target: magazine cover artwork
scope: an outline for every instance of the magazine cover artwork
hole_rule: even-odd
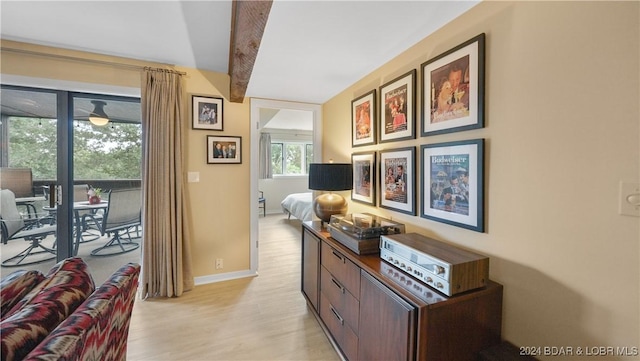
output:
[[[370,114],[372,108],[370,103],[371,102],[367,101],[355,106],[355,113],[357,114],[356,123],[356,140],[368,139],[372,137],[372,126]]]
[[[365,152],[361,153],[353,153],[351,159],[353,166],[353,187],[351,196],[352,200],[372,205],[375,205],[375,200],[376,184],[375,179],[376,175],[375,152]]]
[[[376,97],[376,92],[375,89],[367,93],[352,101],[352,143],[353,147],[366,145],[375,144],[376,126],[375,109],[376,105],[375,101]]]
[[[384,95],[385,112],[384,115],[384,134],[387,135],[395,133],[402,132],[407,130],[407,115],[406,111],[407,89],[407,85],[403,85],[385,94]]]
[[[384,199],[390,201],[407,205],[407,176],[406,172],[407,168],[407,158],[404,157],[400,158],[386,158],[383,165],[386,171],[384,181]]]
[[[470,72],[469,65],[469,55],[466,55],[431,72],[431,115],[430,123],[437,123],[470,116],[469,91]]]
[[[469,172],[469,165],[470,163],[469,154],[452,154],[450,155],[439,155],[431,156],[429,162],[430,166],[431,186],[430,208],[462,215],[469,215],[469,201],[470,197]]]
[[[356,194],[366,197],[370,197],[371,189],[371,165],[369,161],[358,161],[354,163],[355,178],[354,179],[355,185],[354,190]]]
[[[421,186],[422,192],[421,217],[481,232],[484,232],[484,197],[483,186],[484,172],[483,168],[484,150],[484,139],[478,139],[444,143],[421,145],[423,178]]]
[[[387,142],[408,139],[413,139],[415,136],[415,86],[416,70],[414,69],[395,79],[387,83],[380,88],[379,114],[380,118],[380,124],[379,128],[380,138],[380,142]]]
[[[415,147],[409,147],[407,148],[381,151],[380,156],[380,207],[408,214],[416,215],[415,202]]]

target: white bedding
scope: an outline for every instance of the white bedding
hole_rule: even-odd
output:
[[[287,196],[281,203],[281,205],[284,211],[289,214],[289,219],[291,215],[292,215],[302,221],[308,221],[312,219],[312,192],[306,193],[294,193]]]

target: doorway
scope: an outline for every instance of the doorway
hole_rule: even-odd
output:
[[[259,209],[253,200],[257,201],[259,189],[259,142],[261,130],[264,126],[266,122],[263,118],[265,113],[272,113],[273,111],[288,110],[303,111],[311,113],[313,127],[312,131],[313,147],[313,161],[317,162],[321,161],[322,155],[322,145],[321,141],[322,129],[322,107],[317,104],[298,103],[292,102],[261,99],[251,99],[251,144],[251,169],[250,174],[251,196],[251,203],[250,207],[251,211],[251,269],[252,273],[257,273],[258,267]]]

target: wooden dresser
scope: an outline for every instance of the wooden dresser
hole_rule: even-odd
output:
[[[332,238],[319,221],[302,223],[302,267],[301,288],[309,306],[341,356],[348,360],[476,360],[479,352],[501,342],[502,300],[502,285],[490,281],[486,287],[450,297],[440,294],[409,276],[402,273],[381,259],[378,254],[359,256]]]

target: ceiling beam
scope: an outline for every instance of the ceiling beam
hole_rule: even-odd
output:
[[[251,75],[268,17],[272,4],[272,0],[256,1],[241,1],[233,0],[232,11],[229,67],[230,83],[230,101],[239,103],[243,102],[246,91]]]

